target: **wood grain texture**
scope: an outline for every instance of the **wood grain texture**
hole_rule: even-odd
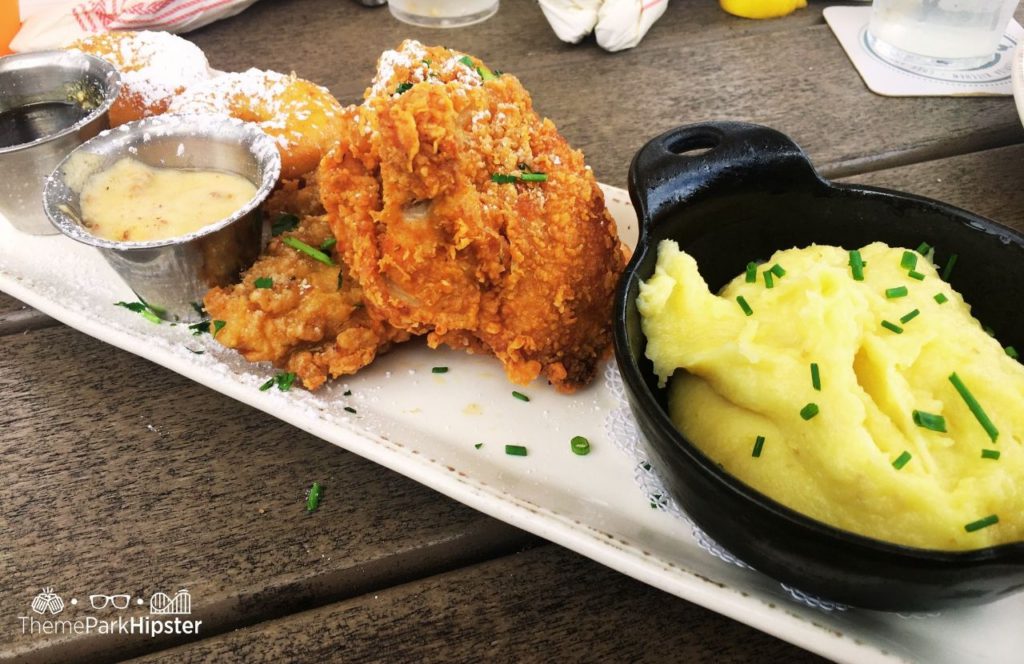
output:
[[[1004,148],[967,154],[951,158],[932,161],[850,177],[846,181],[898,189],[933,198],[964,208],[1024,232],[1024,189],[1021,185],[1021,170],[1018,166],[1024,162],[1024,146],[1018,145]]]
[[[366,9],[352,2],[332,0],[296,0],[292,2],[259,3],[240,16],[188,35],[205,50],[214,66],[234,71],[252,66],[292,71],[326,86],[344,103],[357,102],[372,78],[378,54],[408,36],[477,54],[492,66],[516,74],[531,93],[538,112],[551,118],[574,146],[582,149],[600,181],[624,187],[631,156],[650,138],[677,125],[717,119],[740,120],[769,125],[788,134],[806,149],[822,172],[836,177],[1024,141],[1024,132],[1011,98],[885,98],[869,92],[821,16],[823,2],[776,21],[750,21],[726,15],[710,0],[675,0],[638,48],[613,54],[603,51],[591,39],[576,47],[558,42],[535,2],[507,1],[493,19],[472,28],[444,31],[415,28],[398,23],[383,9]]]
[[[534,544],[534,538],[443,497],[422,486],[134,356],[121,352],[63,326],[0,339],[0,391],[5,403],[0,415],[0,533],[0,659],[20,655],[26,662],[107,659],[167,646],[173,641],[136,636],[76,638],[22,634],[17,616],[31,615],[28,605],[42,587],[51,587],[68,602],[72,596],[87,604],[88,593],[126,593],[147,599],[156,591],[191,590],[194,616],[204,621],[203,632],[208,634],[433,573]],[[305,512],[304,493],[314,479],[323,483],[324,495],[318,512]],[[98,615],[82,607],[77,616]]]
[[[26,305],[19,300],[0,292],[0,336],[10,334],[23,333],[29,330],[58,325],[59,322]]]
[[[552,544],[528,551],[255,626],[143,658],[138,663],[331,661],[376,662],[603,662],[818,662],[818,657],[738,623],[641,584]]]

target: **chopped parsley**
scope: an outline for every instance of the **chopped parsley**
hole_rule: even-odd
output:
[[[272,288],[273,284],[273,279],[270,277],[260,277],[254,280],[254,287],[257,289],[268,289]]]
[[[259,391],[266,391],[276,385],[279,391],[284,392],[290,390],[296,379],[296,374],[292,372],[281,372],[276,375],[261,385]]]
[[[271,225],[271,230],[272,236],[277,236],[287,231],[295,230],[299,223],[299,216],[288,213],[279,213]]]

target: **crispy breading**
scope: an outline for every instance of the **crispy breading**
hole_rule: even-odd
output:
[[[282,214],[299,216],[298,226],[273,238],[261,256],[243,276],[241,283],[208,291],[203,303],[212,319],[226,321],[216,338],[222,344],[237,350],[250,361],[270,361],[286,371],[295,372],[307,389],[316,389],[330,377],[355,373],[396,342],[405,341],[411,335],[392,326],[364,306],[362,291],[357,282],[335,258],[333,267],[315,260],[282,242],[283,238],[291,236],[315,248],[333,237],[319,202],[314,181],[283,181],[268,201],[265,208],[272,221]],[[256,288],[256,279],[271,280],[270,288]]]
[[[497,355],[511,380],[524,385],[542,374],[562,392],[572,392],[594,378],[598,362],[609,354],[612,295],[625,261],[621,244],[601,192],[580,151],[572,150],[550,120],[538,118],[528,93],[513,75],[495,76],[478,61],[449,50],[406,41],[399,50],[382,54],[376,79],[359,111],[345,127],[340,145],[320,163],[321,197],[344,259],[361,284],[369,307],[382,313],[390,323],[413,334],[427,333],[430,346],[444,345]],[[494,182],[492,174],[517,175],[543,173],[547,181]]]

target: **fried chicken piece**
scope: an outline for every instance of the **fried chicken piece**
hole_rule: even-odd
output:
[[[615,224],[605,207],[602,194],[581,153],[570,148],[550,120],[537,117],[529,95],[514,76],[493,74],[477,60],[449,50],[408,41],[381,56],[377,76],[352,121],[346,124],[340,145],[320,163],[321,197],[344,258],[361,285],[369,308],[381,311],[390,323],[413,334],[428,333],[428,342],[497,355],[511,380],[524,385],[542,374],[562,392],[573,392],[593,379],[598,362],[609,354],[612,295],[625,261]]]
[[[211,290],[205,295],[204,304],[212,319],[225,321],[225,325],[216,336],[217,341],[238,351],[250,361],[270,361],[284,370],[295,373],[307,389],[315,390],[330,377],[355,373],[395,343],[407,340],[410,335],[371,313],[364,305],[362,290],[343,265],[326,265],[285,244],[282,238],[293,237],[316,249],[333,237],[317,195],[315,180],[284,180],[267,202],[266,209],[272,221],[297,221],[296,227],[273,238],[261,256],[243,276],[241,283]],[[256,287],[257,279],[263,285],[269,279],[270,287]],[[294,217],[280,219],[281,214]]]

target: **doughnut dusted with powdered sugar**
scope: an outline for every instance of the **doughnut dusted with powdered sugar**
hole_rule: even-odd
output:
[[[218,75],[201,86],[190,89],[170,103],[169,113],[205,113],[224,114],[259,125],[262,130],[275,139],[281,154],[283,179],[298,177],[316,168],[322,156],[334,146],[340,136],[342,117],[342,106],[327,89],[296,76],[254,69],[243,72]]]
[[[146,117],[165,113],[173,98],[212,78],[208,61],[203,51],[191,42],[166,32],[144,31],[116,31],[89,36],[75,42],[67,48],[98,56],[114,65],[120,73],[122,84],[121,92],[109,112],[111,127]]]

